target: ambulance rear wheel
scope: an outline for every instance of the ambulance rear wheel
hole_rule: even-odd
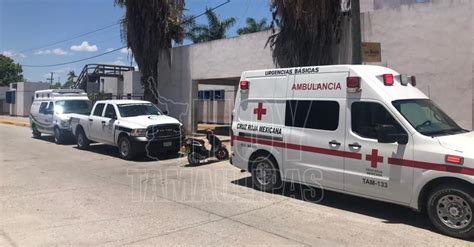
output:
[[[33,124],[32,127],[32,134],[34,138],[40,138],[41,136],[41,132],[39,132],[35,124]]]
[[[252,161],[252,168],[251,170],[253,183],[256,188],[262,191],[269,192],[273,192],[277,191],[281,189],[282,182],[279,170],[276,161],[272,157],[268,156],[259,156]]]
[[[450,186],[444,185],[434,189],[428,200],[427,209],[430,220],[438,230],[447,235],[458,238],[467,239],[474,238],[474,221],[473,217],[474,213],[474,194],[472,190],[463,186]]]

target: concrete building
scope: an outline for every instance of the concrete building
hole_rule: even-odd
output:
[[[421,1],[398,1],[399,5],[380,5],[391,1],[373,1],[373,6],[382,6],[381,10],[369,11],[360,15],[364,42],[380,42],[382,62],[377,64],[393,68],[403,73],[416,75],[419,88],[428,95],[465,128],[472,129],[474,120],[474,65],[474,28],[474,1],[466,0],[431,0],[421,4],[414,4]],[[171,52],[171,62],[164,57],[160,66],[158,89],[159,89],[159,107],[169,110],[170,114],[184,123],[188,131],[195,131],[197,122],[204,121],[199,115],[204,109],[198,98],[199,85],[225,85],[236,87],[242,71],[249,70],[274,68],[270,48],[265,46],[270,32],[261,32],[227,39],[174,48]],[[341,52],[337,60],[341,64],[351,62],[350,38],[347,34],[351,32],[347,25],[339,48]]]
[[[9,114],[12,116],[25,116],[23,117],[29,116],[30,108],[34,98],[34,92],[38,90],[49,89],[50,85],[49,83],[33,82],[19,82],[15,83],[10,83],[10,90],[6,94],[6,101],[9,105]]]
[[[433,0],[360,0],[360,9],[362,13],[377,10],[387,9],[391,8],[395,8],[399,7],[403,5],[409,5],[423,3],[428,3],[432,1]]]
[[[101,95],[101,99],[103,95],[109,96],[109,98],[127,98],[142,99],[144,92],[144,90],[141,84],[141,73],[135,70],[135,68],[130,66],[99,64],[86,64],[83,69],[72,88],[84,89],[90,96]]]
[[[9,113],[9,104],[6,103],[6,92],[10,90],[10,87],[6,86],[2,86],[4,87],[0,87],[0,115],[5,115]]]

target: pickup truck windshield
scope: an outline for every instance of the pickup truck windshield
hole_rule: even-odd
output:
[[[417,131],[422,134],[428,136],[437,136],[458,134],[468,132],[463,129],[454,121],[429,99],[411,99],[409,100],[398,100],[393,102],[394,106]]]
[[[60,100],[55,102],[55,111],[60,114],[65,113],[89,114],[91,109],[89,100]]]
[[[162,113],[152,104],[119,104],[118,107],[121,117],[133,117],[147,115],[162,115]]]

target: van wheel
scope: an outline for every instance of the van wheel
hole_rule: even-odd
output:
[[[55,127],[54,130],[54,140],[56,144],[63,144],[64,142],[64,135],[63,135],[61,130],[57,127]]]
[[[262,191],[269,192],[273,192],[277,191],[281,189],[282,182],[280,172],[277,165],[276,161],[272,157],[266,156],[260,156],[252,161],[252,168],[251,170],[253,183],[256,188]]]
[[[118,144],[119,154],[120,158],[127,160],[130,160],[134,158],[135,154],[133,145],[128,136],[124,136],[120,138]]]
[[[451,186],[443,185],[435,189],[430,195],[428,200],[427,209],[430,220],[436,228],[444,234],[458,238],[468,239],[474,237],[474,221],[473,217],[474,211],[474,203],[473,192],[462,186]]]
[[[81,129],[77,130],[76,138],[77,142],[77,147],[82,150],[89,148],[90,142],[87,138],[83,130],[80,128]]]
[[[38,131],[35,124],[33,124],[32,127],[32,134],[34,138],[40,138],[41,136],[41,132]]]

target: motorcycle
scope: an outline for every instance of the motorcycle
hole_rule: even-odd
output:
[[[211,134],[206,136],[207,139],[211,145],[211,149],[209,151],[205,146],[204,140],[196,139],[191,138],[186,140],[187,158],[190,165],[196,165],[210,158],[215,157],[219,160],[225,160],[229,158],[229,153],[227,149],[225,144],[223,144],[215,135]]]

